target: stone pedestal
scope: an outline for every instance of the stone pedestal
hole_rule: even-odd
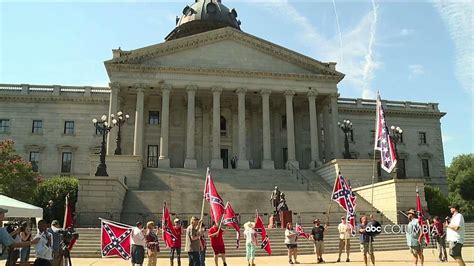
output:
[[[197,168],[197,160],[195,159],[185,159],[184,166],[184,168],[192,169]]]
[[[237,169],[242,169],[246,170],[250,169],[249,164],[249,160],[239,160],[241,159],[237,160]]]
[[[223,160],[221,159],[212,159],[211,162],[211,168],[216,169],[223,169]]]
[[[281,225],[280,228],[286,228],[286,224],[290,222],[291,224],[292,222],[292,211],[280,211],[280,213],[279,213]]]
[[[274,170],[275,168],[274,161],[272,160],[263,160],[262,163],[262,169],[270,170]]]

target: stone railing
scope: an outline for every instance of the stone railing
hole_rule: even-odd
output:
[[[405,101],[390,101],[382,100],[382,104],[391,110],[408,110],[415,111],[436,112],[440,112],[438,107],[438,103],[425,103]],[[350,98],[339,98],[338,103],[340,107],[353,108],[369,108],[375,110],[376,100],[366,99],[356,98],[358,99]]]
[[[107,87],[77,86],[70,86],[48,85],[41,85],[19,84],[0,84],[0,94],[40,95],[47,96],[45,95],[56,96],[85,96],[104,95],[110,93],[110,89]]]

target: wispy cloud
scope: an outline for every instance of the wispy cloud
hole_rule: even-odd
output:
[[[415,77],[415,76],[419,76],[424,74],[425,73],[424,68],[422,65],[418,64],[413,64],[408,66],[410,72],[409,75],[409,79],[411,79]]]
[[[297,25],[296,29],[300,29],[298,36],[302,37],[301,42],[310,50],[308,55],[322,61],[334,61],[338,59],[343,55],[342,60],[338,62],[337,69],[346,75],[341,84],[342,89],[351,89],[353,93],[365,98],[375,98],[374,88],[371,88],[371,82],[375,76],[375,71],[381,66],[381,62],[377,60],[376,49],[377,40],[375,35],[376,31],[377,16],[375,8],[362,15],[361,19],[357,23],[350,27],[346,27],[341,33],[335,32],[333,36],[325,36],[313,25],[312,21],[299,11],[287,0],[274,0],[269,2],[259,2],[259,7],[265,8],[273,13],[275,12],[281,17],[293,24]],[[342,47],[340,44],[342,39]],[[256,2],[256,0],[249,2]]]
[[[455,47],[455,65],[456,77],[466,91],[470,93],[474,93],[474,17],[474,4],[472,0],[462,1],[452,1],[443,0],[439,1],[435,1],[434,5],[440,14],[447,27]]]

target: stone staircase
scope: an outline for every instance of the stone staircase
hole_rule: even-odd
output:
[[[100,257],[100,229],[96,228],[90,229],[81,228],[77,230],[80,234],[80,238],[77,243],[72,252],[72,258],[80,257],[85,258]],[[376,251],[401,250],[407,250],[405,234],[389,235],[383,233],[375,238],[374,246]],[[287,250],[284,244],[284,229],[267,229],[271,243],[273,254],[275,256],[282,255],[286,255]],[[235,236],[235,232],[229,229],[224,236],[226,247],[226,256],[236,256],[245,257],[245,239],[241,239],[241,247],[238,249],[234,248],[236,243]],[[336,224],[329,228],[328,232],[325,236],[325,253],[338,253],[338,238]],[[298,254],[314,254],[312,241],[301,238],[298,239]],[[466,240],[464,246],[474,246],[474,223],[466,223]],[[351,238],[351,253],[360,253],[358,238]],[[164,247],[163,240],[160,244],[161,251],[158,257],[168,257],[168,250]],[[258,249],[257,256],[267,256],[264,250]],[[208,240],[208,247],[207,256],[212,256],[212,250]],[[425,252],[429,252],[434,247],[430,244],[428,248]],[[305,232],[310,232],[311,227],[304,227]],[[187,261],[187,256],[183,254],[184,260]],[[184,237],[182,241],[184,249]]]

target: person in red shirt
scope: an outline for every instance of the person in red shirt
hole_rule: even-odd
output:
[[[214,221],[211,227],[208,232],[208,235],[211,241],[211,246],[214,252],[214,257],[215,265],[218,266],[218,258],[220,254],[222,259],[224,266],[227,266],[225,256],[225,246],[223,238],[223,233],[226,231],[221,228],[218,228],[217,224]]]
[[[438,216],[433,217],[433,234],[434,234],[437,245],[438,253],[438,257],[440,262],[444,262],[447,261],[446,244],[446,235],[444,231],[443,224]]]
[[[177,239],[176,240],[171,248],[170,253],[170,265],[173,266],[174,258],[174,254],[176,251],[176,254],[178,266],[181,266],[181,262],[180,258],[181,252],[181,242],[182,228],[180,223],[180,219],[176,218],[175,220],[174,218],[174,225],[173,227],[176,234]]]

